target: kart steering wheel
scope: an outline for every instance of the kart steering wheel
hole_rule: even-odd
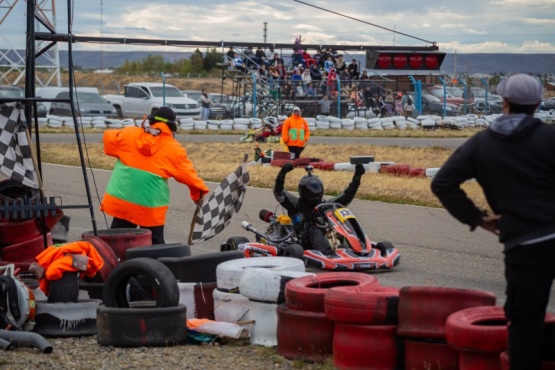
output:
[[[311,219],[313,223],[317,228],[325,230],[330,226],[329,222],[327,218],[324,213],[327,209],[335,209],[343,207],[338,203],[321,203],[315,207],[311,215]]]

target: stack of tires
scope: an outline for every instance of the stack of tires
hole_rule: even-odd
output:
[[[330,288],[346,286],[358,286],[362,289],[366,289],[379,283],[374,276],[353,272],[330,272],[292,279],[285,285],[285,304],[278,305],[277,310],[278,323],[277,328],[277,353],[289,359],[318,362],[322,362],[333,355],[334,322],[326,317],[325,306],[325,297]]]
[[[446,322],[449,315],[466,308],[482,306],[494,306],[496,299],[494,294],[486,291],[440,287],[418,286],[402,287],[399,293],[398,325],[397,335],[403,339],[405,355],[405,368],[421,368],[423,363],[430,364],[429,370],[459,370],[458,352],[446,341]]]
[[[217,286],[216,269],[219,264],[230,260],[243,259],[244,255],[242,251],[231,251],[210,253],[192,256],[190,256],[190,247],[188,255],[180,256],[175,255],[171,256],[159,257],[158,261],[165,265],[172,273],[176,279],[179,293],[179,303],[187,306],[187,318],[203,318],[215,320],[213,293]]]
[[[170,269],[160,262],[151,258],[139,257],[121,263],[111,273],[105,283],[103,294],[104,305],[97,308],[96,315],[97,342],[103,346],[126,347],[168,346],[181,344],[186,342],[187,336],[186,322],[187,318],[187,307],[179,303],[179,292],[176,280]]]
[[[94,231],[87,231],[82,234],[82,238],[98,237],[105,241],[112,249],[121,263],[125,261],[126,251],[131,248],[152,245],[152,232],[148,229],[124,228],[119,229],[107,229],[97,230],[96,235]]]
[[[389,370],[404,368],[403,351],[396,334],[398,315],[399,288],[381,286],[377,284],[369,284],[365,285],[338,287],[329,289],[325,296],[325,311],[327,319],[334,321],[333,348],[333,363],[339,369],[361,369],[365,368]]]
[[[288,257],[273,257],[271,258],[252,258],[233,260],[219,264],[216,271],[217,287],[213,292],[214,304],[214,312],[216,321],[229,322],[244,325],[249,330],[251,344],[266,346],[275,346],[277,342],[277,318],[276,311],[278,302],[283,301],[285,283],[290,280],[306,274],[304,262],[300,259]]]

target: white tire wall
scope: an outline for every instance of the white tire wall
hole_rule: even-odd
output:
[[[289,281],[295,278],[315,274],[301,271],[275,271],[262,268],[251,268],[245,270],[242,276],[239,284],[239,288],[242,295],[252,300],[263,302],[274,303],[285,303],[285,284]]]

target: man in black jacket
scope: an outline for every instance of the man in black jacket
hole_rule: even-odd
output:
[[[324,234],[323,230],[314,225],[312,217],[315,206],[323,202],[330,203],[339,203],[346,206],[353,200],[360,185],[361,177],[365,172],[365,167],[361,164],[355,165],[355,172],[351,182],[345,190],[333,198],[328,200],[323,200],[324,189],[323,184],[319,177],[311,173],[312,166],[307,167],[308,174],[302,177],[298,185],[299,198],[295,196],[284,189],[285,176],[288,172],[292,171],[294,167],[291,163],[286,163],[279,172],[274,185],[274,195],[276,200],[286,209],[294,224],[295,230],[300,237],[303,248],[317,250],[328,257],[333,251]]]
[[[540,369],[543,326],[552,283],[555,273],[555,127],[532,117],[542,99],[543,92],[541,83],[530,75],[516,74],[504,79],[497,88],[497,93],[503,97],[503,114],[485,130],[475,135],[453,153],[434,178],[432,182],[432,190],[449,212],[458,220],[470,226],[471,230],[479,226],[499,236],[499,241],[504,244],[505,277],[507,282],[505,312],[509,322],[509,356],[511,369]],[[472,178],[476,179],[482,188],[493,214],[477,208],[460,187],[463,182]]]

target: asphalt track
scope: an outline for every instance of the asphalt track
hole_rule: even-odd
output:
[[[310,143],[319,144],[325,143],[330,144],[354,144],[409,147],[422,147],[439,146],[449,148],[457,148],[467,139],[463,138],[400,138],[378,137],[334,137],[314,136],[310,138]],[[241,135],[190,135],[183,131],[177,135],[177,140],[188,142],[232,142],[239,143]],[[53,134],[42,134],[39,136],[40,142],[49,143],[76,143],[76,135],[73,133]],[[85,137],[80,136],[81,142],[85,141],[91,143],[96,143],[101,141],[102,133],[87,133]]]
[[[391,271],[374,272],[383,285],[400,286],[438,286],[486,290],[495,293],[501,306],[505,301],[504,290],[505,286],[503,274],[502,247],[493,235],[478,228],[474,233],[452,218],[445,210],[441,209],[358,200],[354,200],[349,207],[354,213],[372,241],[389,240],[400,250],[401,264]],[[71,217],[69,233],[69,240],[79,240],[83,232],[93,230],[93,219],[97,229],[107,229],[112,219],[99,211],[98,206],[112,172],[104,170],[87,170],[87,178],[91,189],[94,219],[88,205],[82,168],[43,164],[43,180],[46,197],[60,197],[62,205],[82,208],[67,208],[64,213]],[[192,245],[193,255],[219,251],[219,245],[232,236],[244,236],[252,238],[251,234],[240,227],[241,221],[248,221],[261,231],[266,227],[257,217],[261,209],[276,210],[276,204],[270,189],[248,188],[243,206],[227,228],[210,240]],[[195,206],[188,196],[188,188],[170,179],[171,196],[165,232],[166,242],[187,242]],[[550,310],[555,312],[555,306],[553,298],[550,302]],[[209,188],[214,189],[218,184],[209,183]],[[294,170],[289,176],[302,175]]]

